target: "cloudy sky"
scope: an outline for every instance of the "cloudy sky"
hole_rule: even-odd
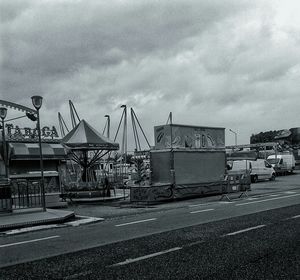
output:
[[[101,132],[105,124],[104,114],[110,114],[112,121],[111,132],[115,133],[122,111],[119,106],[126,103],[129,108],[133,107],[149,139],[153,142],[153,126],[166,123],[169,112],[173,112],[173,123],[226,127],[226,145],[234,144],[234,136],[228,128],[238,132],[238,144],[248,143],[252,133],[300,126],[299,110],[300,106],[300,2],[296,0],[250,0],[201,0],[150,0],[109,0],[0,0],[1,39],[0,52],[1,71],[0,76],[0,98],[27,106],[31,106],[30,96],[38,94],[45,98],[41,113],[43,124],[58,126],[57,113],[61,112],[66,121],[70,124],[68,100],[72,100],[80,116]]]

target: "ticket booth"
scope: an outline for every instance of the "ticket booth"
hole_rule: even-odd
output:
[[[40,166],[40,160],[39,147],[38,143],[25,143],[11,142],[8,144],[9,148],[9,178],[13,181],[23,179],[40,179],[41,175]],[[64,161],[67,157],[66,151],[62,145],[58,143],[42,143],[43,161],[44,174],[45,184],[45,192],[60,192],[59,166],[64,163]]]

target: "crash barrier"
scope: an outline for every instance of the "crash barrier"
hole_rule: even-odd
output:
[[[0,212],[11,212],[12,210],[12,200],[11,193],[10,182],[8,181],[3,181],[5,182],[0,182]]]
[[[116,193],[115,189],[102,189],[104,190],[96,191],[76,191],[64,192],[59,195],[59,198],[60,196],[62,202],[67,202],[71,204],[82,201],[84,198],[85,202],[89,200],[90,198],[92,202],[92,199],[101,198],[112,197],[111,190],[113,191],[114,195],[114,197],[116,197]]]
[[[17,209],[30,208],[34,208],[41,207],[42,203],[41,202],[41,198],[42,196],[40,182],[39,180],[17,179],[12,181],[11,187],[12,201],[12,208]]]
[[[64,181],[62,184],[62,191],[60,195],[59,196],[63,202],[70,202],[71,204],[75,202],[79,199],[90,199],[110,197],[113,195],[116,197],[116,189],[115,185],[108,182],[106,184],[103,182],[71,182],[67,184]]]
[[[234,193],[239,193],[241,194],[237,197],[240,198],[244,196],[248,197],[247,191],[250,190],[251,179],[249,174],[244,173],[242,174],[234,174],[226,175],[224,179],[224,183],[222,185],[222,194],[220,199],[221,201],[224,197],[225,198],[230,201],[231,201],[229,194]]]

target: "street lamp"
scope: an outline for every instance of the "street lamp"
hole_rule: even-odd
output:
[[[126,105],[122,105],[119,107],[124,109],[124,119],[123,136],[123,144],[122,142],[124,150],[123,151],[126,155],[127,151],[127,107]]]
[[[122,143],[122,150],[124,154],[124,159],[122,154],[122,159],[124,160],[125,174],[127,174],[127,166],[126,168],[127,160],[127,106],[125,105],[121,105],[120,108],[123,108],[124,118],[123,134]],[[122,184],[125,184],[124,183],[124,178],[123,163],[122,165]],[[125,198],[125,186],[123,185],[123,190],[124,200]]]
[[[235,134],[235,145],[237,145],[237,132],[236,132],[231,129],[228,130]]]
[[[110,136],[110,116],[108,115],[103,116],[107,118],[107,138],[111,137]]]
[[[6,117],[7,113],[7,108],[3,107],[1,107],[0,110],[0,116],[2,124],[2,134],[3,152],[3,159],[5,167],[5,178],[9,179],[8,178],[8,174],[7,159],[6,145],[5,132],[4,121]]]
[[[39,142],[40,160],[41,178],[41,185],[42,201],[42,205],[43,211],[46,211],[45,193],[44,178],[43,158],[42,150],[41,135],[40,121],[39,112],[40,107],[41,109],[43,97],[39,96],[32,96],[31,99],[32,99],[32,103],[36,110],[37,114],[37,122],[38,138]]]

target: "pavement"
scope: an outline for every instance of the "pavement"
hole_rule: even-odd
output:
[[[208,203],[220,200],[221,196],[219,195],[209,196],[198,198],[161,203],[153,205],[134,203],[130,203],[129,194],[129,190],[118,189],[113,197],[97,199],[88,203],[78,203],[69,204],[68,210],[54,209],[47,209],[44,213],[41,208],[14,210],[12,213],[0,214],[0,231],[25,227],[57,223],[63,223],[75,217],[87,216],[88,217],[95,217],[95,220],[112,219],[118,217],[133,215],[150,212],[163,211],[180,207],[184,207],[194,201],[204,203]],[[273,182],[266,181],[250,185],[252,190],[247,192],[247,196],[254,196],[258,197],[267,194],[282,192],[282,183],[286,177],[284,176],[278,178]],[[297,170],[294,175],[288,175],[290,182],[289,187],[284,190],[286,191],[291,191],[294,189],[299,189],[299,181],[300,171]],[[229,199],[244,199],[239,197],[239,193],[235,193],[233,194],[229,194]]]
[[[54,209],[47,208],[44,212],[42,208],[14,209],[12,212],[0,213],[0,232],[3,231],[28,227],[52,224],[58,224],[68,222],[71,224],[73,223],[76,225],[78,224],[74,221],[75,213],[72,208],[74,204],[72,203],[70,207],[70,210]],[[115,202],[121,199],[129,201],[129,190],[116,190],[116,193],[110,197],[91,198],[73,199],[77,206],[79,202],[87,206],[96,202],[99,208],[99,203],[110,203]],[[46,200],[46,206],[57,208],[62,203],[64,207],[68,207],[68,203],[59,201],[56,197],[57,202],[53,201],[56,199]],[[83,216],[78,213],[76,215],[77,219],[81,219],[85,218],[89,222],[101,221],[104,218],[94,218]]]
[[[11,213],[7,214],[0,214],[0,231],[17,228],[32,226],[42,225],[56,223],[62,223],[74,217],[75,215],[73,211],[60,210],[56,209],[46,209],[46,211],[43,211],[42,208],[32,208],[34,209],[29,209],[15,210]]]

